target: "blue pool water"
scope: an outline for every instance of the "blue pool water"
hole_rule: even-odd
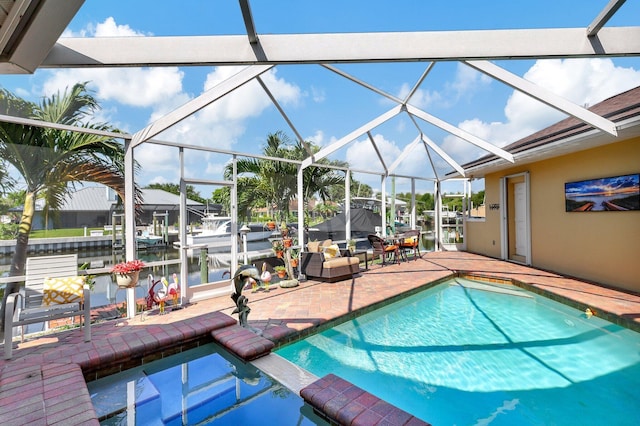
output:
[[[94,407],[102,425],[194,425],[217,424],[244,425],[326,425],[324,421],[316,416],[311,408],[297,395],[250,364],[242,363],[214,345],[210,344],[101,379],[87,383]]]
[[[542,297],[510,286],[478,283],[456,279],[278,350],[278,354],[318,376],[333,373],[434,425],[585,425],[589,424],[640,425],[640,334]]]

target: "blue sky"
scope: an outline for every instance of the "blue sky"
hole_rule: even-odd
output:
[[[254,0],[251,5],[258,34],[280,33],[420,31],[566,27],[587,27],[608,1],[544,1],[530,2],[465,0],[453,2],[399,1],[300,1]],[[0,76],[0,85],[33,101],[81,81],[88,81],[103,107],[98,118],[128,132],[137,131],[239,70],[231,67],[170,67],[158,68],[40,70],[30,76]],[[501,147],[561,119],[565,116],[459,63],[437,63],[411,102],[431,114]],[[277,67],[262,77],[304,138],[323,146],[342,137],[394,106],[390,101],[317,65],[289,65]],[[245,34],[244,24],[237,0],[184,2],[177,8],[174,2],[86,0],[64,35],[79,37]],[[165,139],[259,154],[268,134],[281,130],[294,135],[257,83],[250,84],[157,137]],[[593,104],[640,84],[640,58],[526,61],[502,61],[497,64],[580,105]],[[336,67],[393,95],[403,97],[427,67],[426,63],[340,65]],[[135,152],[144,169],[139,183],[178,182],[177,150],[148,144]],[[383,154],[393,159],[418,135],[415,126],[405,117],[399,117],[371,131]],[[461,164],[479,157],[483,152],[423,122],[420,129]],[[186,158],[188,176],[217,181],[229,156],[191,152]],[[330,157],[348,161],[357,169],[381,170],[370,145],[363,136]],[[635,26],[640,24],[640,1],[627,1],[607,25],[614,26]],[[401,164],[406,173],[434,177],[424,153],[416,152]],[[380,177],[356,173],[355,178],[380,190]],[[407,181],[398,179],[396,191],[408,191]],[[432,183],[419,183],[418,192],[431,191]],[[441,161],[437,161],[438,174],[449,170]],[[209,196],[214,187],[201,188],[202,195]]]

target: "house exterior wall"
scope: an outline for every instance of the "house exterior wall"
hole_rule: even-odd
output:
[[[640,137],[625,141],[512,168],[485,176],[486,206],[500,203],[500,178],[523,172],[530,172],[531,261],[533,266],[623,289],[640,292],[640,211],[608,212],[565,212],[564,186],[566,182],[636,173],[640,173]],[[467,250],[500,258],[500,215],[505,206],[498,209],[487,208],[485,221],[467,222]]]

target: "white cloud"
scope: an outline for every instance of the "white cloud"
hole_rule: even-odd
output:
[[[53,71],[42,86],[42,91],[46,96],[61,91],[79,82],[90,81],[89,88],[94,90],[98,100],[111,102],[108,107],[100,112],[102,120],[113,122],[109,115],[117,116],[118,104],[150,109],[148,123],[153,122],[191,100],[194,96],[183,91],[184,72],[176,67],[159,67],[154,68],[71,69]],[[157,136],[161,139],[173,140],[195,145],[231,149],[246,131],[246,120],[260,115],[273,104],[257,81],[252,81]],[[154,145],[143,145],[136,152],[136,157],[142,166],[147,179],[158,182],[165,181],[175,181],[178,175],[177,168],[166,166],[177,157],[175,149]],[[273,69],[261,75],[262,80],[281,105],[297,106],[302,96],[299,87],[277,77],[277,71]],[[113,36],[130,37],[146,35],[126,25],[119,25],[110,17],[103,22],[87,26],[78,33],[65,32],[65,37],[109,37]],[[202,87],[205,91],[240,71],[243,67],[217,67],[208,74]],[[220,173],[219,165],[206,163],[207,153],[195,159],[186,159],[188,170],[195,170],[197,161],[202,163],[196,168],[211,173]],[[163,175],[154,175],[156,170],[163,170]],[[128,128],[132,124],[123,124],[120,128]]]
[[[251,81],[163,132],[157,137],[161,139],[177,141],[194,145],[230,150],[234,147],[245,133],[247,119],[261,115],[267,108],[272,107],[272,103],[260,85],[256,81]],[[296,105],[301,96],[300,88],[276,77],[276,70],[271,70],[262,75],[262,79],[273,95],[282,105]],[[186,158],[186,165],[189,170],[203,170],[207,177],[221,178],[222,169],[218,163],[207,163],[207,153],[202,153],[196,158]],[[243,67],[218,67],[208,74],[203,85],[203,90],[207,91],[239,72]],[[155,156],[155,150],[153,155],[143,155],[141,162],[145,170],[148,168],[159,167],[161,159]],[[155,111],[151,118],[153,122],[168,113],[170,109],[163,108]],[[184,103],[190,99],[183,99]]]
[[[326,93],[324,89],[319,88],[312,86],[311,87],[311,96],[313,101],[317,103],[321,103],[325,101],[326,97]]]
[[[42,90],[44,95],[49,96],[59,91],[61,92],[79,82],[90,81],[90,87],[96,91],[96,96],[101,100],[109,101],[113,100],[121,104],[139,107],[147,107],[168,101],[181,93],[184,74],[176,67],[157,68],[108,68],[98,69],[86,68],[58,70],[51,72],[51,77],[44,82]],[[64,33],[64,37],[133,37],[147,35],[141,32],[137,32],[127,25],[118,25],[112,17],[108,17],[104,22],[93,25],[89,25],[78,33],[68,31]]]
[[[121,37],[135,36],[152,35],[148,34],[133,30],[129,25],[118,25],[113,17],[108,17],[104,22],[96,25],[93,34],[96,37],[112,37],[116,36]]]
[[[475,93],[483,87],[488,85],[492,82],[491,78],[462,63],[457,63],[453,80],[445,85],[443,91],[434,90],[430,91],[423,88],[430,82],[428,77],[414,93],[409,101],[410,104],[421,109],[426,109],[436,104],[440,107],[450,107],[455,106],[456,101],[464,97],[468,97]],[[403,83],[397,97],[403,100],[409,94],[413,86],[407,83]]]
[[[357,169],[375,172],[382,172],[383,169],[379,159],[369,139],[365,139],[352,142],[347,146],[346,155],[346,160],[352,168]],[[400,155],[401,150],[395,142],[386,139],[380,133],[372,136],[380,153],[385,160],[387,167]],[[361,181],[368,184],[374,188],[380,188],[380,179],[379,175],[366,174],[361,176]]]
[[[173,66],[169,68],[129,68],[107,69],[67,69],[53,72],[51,77],[44,83],[42,91],[46,97],[70,87],[79,82],[90,82],[89,87],[95,91],[97,98],[107,101],[116,101],[121,104],[139,107],[147,107],[162,103],[180,94],[182,89],[183,72]]]
[[[455,77],[454,81],[448,85],[448,89],[452,91],[456,99],[466,96],[478,90],[480,87],[488,85],[492,82],[492,79],[486,75],[462,63],[458,63],[457,65]]]
[[[618,67],[609,59],[569,59],[565,60],[539,60],[525,73],[524,78],[578,105],[593,105],[612,96],[640,85],[640,71],[629,68]],[[502,122],[484,122],[476,118],[463,121],[457,127],[499,146],[505,146],[556,122],[564,118],[564,114],[514,89],[504,108],[506,120]],[[465,163],[487,153],[486,152],[453,136],[447,136],[441,146],[459,162]]]
[[[414,93],[409,101],[410,104],[418,108],[424,109],[430,106],[435,102],[441,101],[442,97],[440,93],[436,91],[430,91],[419,88]],[[408,83],[403,83],[397,96],[397,97],[404,100],[412,88]]]
[[[317,130],[314,135],[306,137],[305,136],[305,141],[313,142],[315,144],[319,146],[323,146],[324,140],[324,132],[321,130]]]
[[[258,115],[272,105],[269,98],[257,81],[251,81],[235,90],[204,110],[203,115],[208,119],[212,121],[235,120],[244,120]],[[283,105],[296,105],[301,97],[301,89],[296,86],[276,77],[277,70],[272,69],[260,76],[264,83],[278,102]],[[243,67],[218,67],[208,75],[203,90],[208,90],[238,73]]]

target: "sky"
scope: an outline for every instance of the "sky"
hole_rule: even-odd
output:
[[[251,5],[257,34],[299,33],[468,30],[567,27],[587,27],[609,0],[523,2],[462,0],[454,2],[329,0],[321,2],[270,0],[252,0]],[[0,76],[0,85],[24,98],[37,101],[85,80],[102,107],[94,120],[108,123],[132,134],[239,71],[240,67],[192,67],[96,69],[41,69],[30,75]],[[497,146],[504,146],[562,119],[566,116],[458,62],[437,62],[410,103]],[[391,101],[318,65],[280,65],[263,75],[264,81],[304,139],[325,147],[395,106]],[[86,0],[62,37],[156,36],[185,35],[246,34],[238,0],[186,1],[176,8],[176,2]],[[295,135],[257,82],[252,82],[157,136],[158,139],[260,154],[268,134],[283,131],[294,139]],[[577,104],[590,105],[640,85],[640,58],[616,58],[612,59],[572,59],[501,61],[496,64]],[[429,65],[425,63],[335,65],[338,69],[403,99]],[[143,169],[137,179],[142,186],[152,183],[179,183],[178,149],[146,144],[134,151]],[[382,154],[390,163],[419,135],[414,123],[401,115],[371,131]],[[483,155],[483,151],[425,122],[419,122],[420,130],[462,165]],[[218,181],[230,156],[187,150],[184,166],[188,177]],[[329,157],[346,161],[356,169],[382,171],[375,152],[364,135]],[[440,158],[434,157],[435,171],[423,150],[415,150],[402,162],[399,173],[432,179],[451,170]],[[640,1],[627,1],[610,21],[607,26],[640,26]],[[354,178],[380,191],[380,176],[355,172]],[[432,192],[432,181],[418,181],[416,192]],[[395,182],[397,192],[410,191],[408,180],[398,178]],[[197,186],[202,196],[209,197],[216,185]]]

